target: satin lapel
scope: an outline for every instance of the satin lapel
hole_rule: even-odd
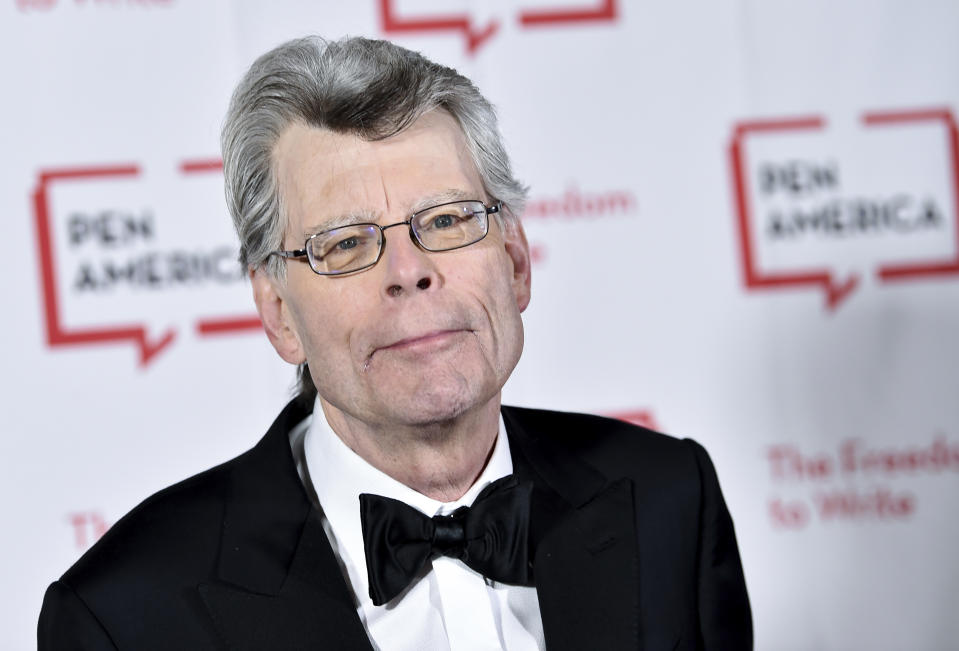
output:
[[[335,648],[371,650],[370,643],[356,613],[352,598],[322,527],[319,513],[312,505],[297,474],[287,433],[310,413],[291,402],[280,415],[262,441],[234,465],[230,494],[226,498],[218,576],[219,580],[199,584],[198,589],[217,630],[229,649],[275,649],[319,647],[328,643]]]
[[[609,480],[584,462],[546,442],[540,442],[518,415],[505,407],[503,413],[508,429],[515,475],[532,479],[535,483],[532,520],[534,552],[533,570],[547,646],[550,651],[589,649],[641,649],[638,561],[633,485],[630,479]]]
[[[552,651],[567,649],[639,649],[639,622],[638,563],[632,514],[633,506],[632,482],[623,479],[611,484],[590,502],[569,512],[540,543],[534,559],[534,574],[548,648]]]

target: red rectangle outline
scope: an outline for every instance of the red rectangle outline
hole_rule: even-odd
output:
[[[157,339],[150,341],[145,324],[115,327],[68,329],[61,322],[59,294],[56,285],[56,276],[52,233],[50,223],[50,205],[49,194],[50,186],[60,181],[97,178],[130,178],[140,175],[140,167],[135,164],[117,165],[91,166],[41,170],[38,174],[38,183],[33,194],[38,253],[45,317],[47,340],[49,346],[79,345],[125,341],[131,341],[136,345],[140,354],[139,364],[144,366],[175,339],[176,330],[171,328]]]

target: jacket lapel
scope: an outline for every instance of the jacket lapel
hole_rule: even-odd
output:
[[[515,475],[534,480],[533,509],[531,525],[534,550],[533,570],[547,646],[550,651],[592,648],[601,649],[641,649],[638,559],[633,484],[629,479],[610,480],[578,458],[540,440],[519,410],[504,408],[503,413],[508,430]]]
[[[200,584],[198,589],[217,630],[227,647],[234,649],[265,649],[306,648],[326,644],[341,649],[371,650],[371,646],[356,612],[353,601],[322,526],[319,513],[311,504],[298,477],[287,434],[310,413],[293,401],[280,415],[260,443],[235,463],[225,507],[217,580]]]

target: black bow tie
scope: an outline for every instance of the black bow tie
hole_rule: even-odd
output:
[[[360,494],[361,518],[371,597],[375,606],[384,605],[402,592],[433,557],[441,555],[457,558],[485,577],[508,584],[530,585],[532,580],[528,559],[528,532],[530,500],[532,483],[521,483],[511,475],[490,483],[477,497],[471,507],[461,507],[448,516],[428,516],[400,501],[371,494]]]

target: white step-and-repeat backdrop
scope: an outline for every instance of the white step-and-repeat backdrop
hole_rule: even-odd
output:
[[[362,34],[389,38],[462,70],[496,103],[519,176],[533,188],[525,223],[535,256],[533,302],[525,315],[528,346],[504,398],[515,404],[611,414],[702,441],[712,453],[737,527],[760,649],[946,649],[959,647],[959,187],[959,3],[949,0],[655,2],[648,0],[276,0],[3,0],[1,5],[0,220],[5,268],[0,498],[2,502],[2,649],[30,649],[43,590],[117,518],[153,491],[237,454],[259,438],[288,397],[294,374],[273,353],[257,324],[222,197],[217,134],[232,86],[256,55],[295,36]]]

